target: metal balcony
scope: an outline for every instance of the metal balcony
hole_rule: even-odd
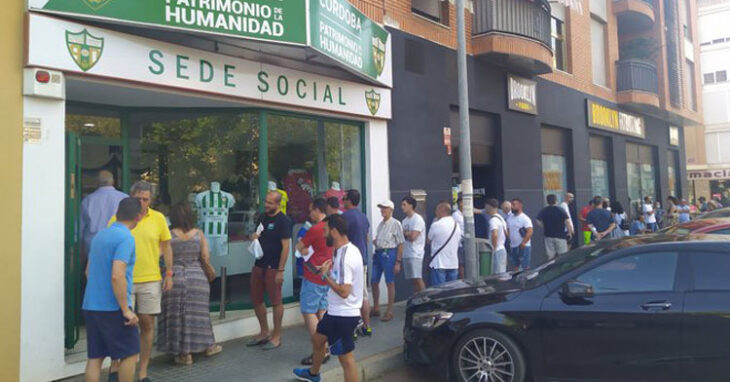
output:
[[[613,11],[617,15],[618,29],[619,34],[630,34],[645,31],[652,28],[655,22],[655,4],[654,0],[613,0]]]
[[[515,71],[532,75],[552,72],[551,26],[550,6],[547,0],[474,0],[473,38],[472,43],[475,55],[499,65],[505,66]]]
[[[658,88],[658,79],[656,65],[652,62],[636,59],[621,60],[617,62],[617,82],[618,102],[624,104],[633,105],[640,108],[645,107],[655,108],[659,107]]]

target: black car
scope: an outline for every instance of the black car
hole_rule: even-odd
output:
[[[410,362],[429,365],[449,378],[459,381],[495,382],[550,381],[730,381],[730,242],[726,236],[666,235],[628,238],[603,242],[575,250],[534,270],[485,278],[477,281],[456,281],[423,291],[409,299],[404,332],[406,359]]]

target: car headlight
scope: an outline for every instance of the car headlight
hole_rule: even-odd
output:
[[[448,321],[454,314],[450,312],[438,311],[434,311],[432,312],[424,312],[414,313],[412,320],[412,326],[416,328],[428,330],[434,329],[442,325]]]

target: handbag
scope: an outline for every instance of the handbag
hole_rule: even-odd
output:
[[[210,263],[209,259],[207,260],[203,259],[202,255],[200,258],[201,267],[205,275],[209,282],[210,284],[214,281],[216,277],[216,273],[214,268]],[[200,237],[200,233],[198,233],[200,239],[203,239],[201,238]]]
[[[428,263],[429,264],[431,264],[434,260],[443,250],[446,247],[453,237],[455,233],[457,226],[457,224],[455,220],[454,223],[454,227],[449,237],[445,243],[434,253],[432,254]]]

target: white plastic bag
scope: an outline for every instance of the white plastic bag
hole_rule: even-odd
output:
[[[261,259],[264,255],[263,249],[258,239],[252,241],[249,247],[249,251],[253,254],[256,260],[257,260]],[[259,235],[263,232],[263,227],[260,223],[258,227],[257,226],[256,234]]]

